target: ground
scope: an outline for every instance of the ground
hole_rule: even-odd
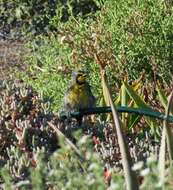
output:
[[[24,47],[24,41],[20,40],[8,40],[0,39],[0,69],[1,79],[7,79],[13,77],[14,77],[14,73],[17,71],[23,70],[25,68],[24,65],[23,63],[22,65],[21,54],[24,53],[26,51]]]

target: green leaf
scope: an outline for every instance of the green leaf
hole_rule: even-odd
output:
[[[124,83],[124,85],[128,94],[138,107],[143,108],[150,110],[152,110],[142,99],[133,89],[133,88],[126,83]]]
[[[167,98],[163,91],[161,90],[160,86],[157,86],[156,91],[157,89],[159,99],[161,103],[166,110],[167,107],[167,102],[168,104]],[[171,110],[171,114],[173,114],[173,108],[171,108],[170,112]]]
[[[127,106],[128,102],[128,96],[124,83],[123,84],[121,87],[121,92],[120,90],[121,96],[121,106]],[[122,113],[122,121],[125,125],[126,127],[127,125],[127,121],[126,117],[128,117],[127,113]]]
[[[149,112],[152,111],[153,111],[152,108],[147,105],[143,100],[133,89],[133,88],[126,83],[124,81],[124,85],[128,94],[135,103],[137,106],[138,107],[143,108],[149,111]],[[155,128],[157,125],[156,121],[153,118],[145,117],[147,123],[151,128],[153,131],[154,134],[155,132]]]
[[[128,126],[129,131],[131,129],[140,121],[141,117],[142,116],[136,115],[131,115],[130,119],[129,117]]]
[[[106,80],[106,78],[103,71],[101,78],[102,76],[102,87],[107,95],[108,100],[112,111],[113,120],[115,125],[114,124],[113,132],[117,134],[118,142],[119,145],[122,158],[122,162],[126,184],[126,189],[131,190],[138,190],[139,188],[137,177],[136,173],[132,170],[132,162],[129,150],[128,151],[128,147],[126,143],[122,128],[121,123],[119,119],[118,113],[115,107],[112,99],[112,95],[109,90],[109,86]]]
[[[170,160],[170,163],[172,163],[173,159],[173,135],[171,130],[169,126],[168,125],[168,117],[171,110],[172,105],[173,101],[173,91],[172,91],[168,99],[168,103],[166,109],[165,117],[166,115],[164,122],[163,121],[163,126],[161,142],[159,155],[159,159],[158,166],[160,174],[160,180],[163,186],[164,186],[165,181],[165,177],[166,159],[166,148],[168,148],[168,152]],[[167,141],[167,145],[166,143]]]

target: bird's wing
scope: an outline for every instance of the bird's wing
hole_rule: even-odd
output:
[[[86,88],[88,95],[88,97],[91,99],[89,100],[90,104],[89,107],[94,107],[96,103],[96,99],[93,94],[91,90],[91,88],[89,84],[87,82],[86,84]]]
[[[74,103],[71,99],[72,94],[75,86],[73,85],[75,84],[71,84],[65,93],[63,104],[64,105],[64,109],[67,111],[71,111],[72,110],[74,105],[73,106]]]

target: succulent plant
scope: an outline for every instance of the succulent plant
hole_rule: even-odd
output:
[[[33,175],[30,168],[37,168],[40,161],[37,156],[42,149],[44,149],[44,160],[46,164],[44,172],[51,169],[49,165],[50,159],[50,155],[59,148],[58,139],[53,129],[48,126],[48,122],[52,123],[56,126],[69,138],[75,143],[78,141],[73,137],[73,131],[77,131],[78,127],[73,119],[71,123],[60,121],[58,116],[51,112],[49,106],[50,103],[48,102],[30,86],[26,85],[21,81],[17,80],[13,81],[4,81],[0,81],[0,149],[1,153],[0,160],[0,167],[4,166],[9,172],[14,184],[18,183],[21,181],[31,184],[27,180]],[[93,145],[93,151],[97,152],[100,158],[104,164],[106,169],[105,172],[109,172],[109,168],[120,169],[122,168],[121,161],[121,156],[117,138],[113,131],[112,123],[102,122],[96,119],[94,124],[86,120],[82,126],[82,136],[88,135],[91,137]],[[132,133],[126,134],[126,139],[131,156],[134,162],[142,161],[146,162],[148,157],[153,154],[158,155],[159,147],[159,143],[155,142],[149,132],[143,132],[142,139],[139,134],[134,132]],[[57,165],[62,165],[62,162],[69,162],[65,159],[74,160],[73,155],[66,153],[58,155]],[[85,153],[87,148],[83,143],[81,149],[86,157]],[[38,175],[43,175],[39,173],[42,171],[38,169]]]
[[[1,81],[0,88],[1,89],[0,96],[0,129],[1,159],[9,159],[7,151],[11,146],[19,147],[19,149],[25,152],[31,152],[35,148],[44,146],[47,151],[50,152],[54,151],[57,147],[57,138],[54,132],[50,128],[48,130],[47,121],[55,121],[55,117],[51,111],[49,111],[49,103],[44,101],[39,94],[36,93],[31,87],[24,84],[21,81],[18,80],[14,81]]]

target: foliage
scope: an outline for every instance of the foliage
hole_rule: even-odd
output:
[[[1,18],[0,17],[2,24],[0,29],[4,32],[7,33],[11,33],[12,36],[20,36],[23,31],[23,35],[24,34],[28,32],[32,32],[32,34],[48,31],[50,29],[49,25],[49,21],[52,16],[55,15],[55,11],[58,1],[45,1],[41,0],[37,1],[30,1],[26,0],[22,1],[20,0],[10,1],[12,0],[8,1],[1,0],[0,2],[1,6],[0,10]]]
[[[20,147],[20,149],[29,153],[34,149],[38,147],[42,147],[44,145],[46,151],[51,152],[57,149],[57,139],[54,133],[46,127],[46,122],[53,120],[55,116],[49,110],[49,103],[42,99],[30,86],[22,84],[19,80],[14,83],[12,81],[8,81],[2,80],[0,86],[1,91],[0,94],[0,102],[1,100],[0,108],[1,110],[0,117],[1,153],[1,162],[5,162],[8,158],[9,154],[8,150],[12,147]]]
[[[36,0],[38,1],[33,0],[29,1],[30,0],[10,0],[8,1],[4,0],[0,0],[0,19],[1,23],[0,30],[6,39],[8,33],[13,38],[30,33],[33,35],[42,33],[48,33],[51,31],[55,31],[58,29],[50,24],[50,20],[56,15],[56,11],[57,7],[62,10],[62,14],[60,20],[63,22],[67,21],[70,15],[80,15],[85,16],[91,12],[94,12],[98,10],[98,8],[95,3],[91,0],[84,1],[82,0],[78,1],[72,0],[73,1],[57,0]],[[69,6],[72,7],[72,13],[69,13]]]
[[[171,48],[172,22],[173,15],[172,10],[162,2],[156,0],[151,3],[150,1],[139,3],[129,3],[122,1],[119,2],[110,0],[98,6],[102,7],[101,12],[96,12],[95,16],[89,17],[84,20],[79,17],[71,17],[67,23],[62,23],[60,19],[61,11],[57,7],[56,15],[52,18],[50,23],[54,28],[58,27],[58,32],[54,34],[49,34],[49,36],[39,36],[30,43],[32,50],[30,54],[26,56],[25,62],[31,69],[26,75],[27,81],[36,88],[43,91],[45,95],[52,98],[56,106],[55,111],[61,107],[61,100],[70,77],[70,73],[77,67],[84,67],[90,72],[90,83],[93,87],[94,93],[97,97],[98,103],[102,100],[102,96],[98,66],[96,63],[96,55],[103,63],[107,65],[106,69],[109,73],[108,77],[111,88],[113,92],[118,92],[122,82],[127,78],[129,82],[138,78],[144,72],[143,84],[147,86],[148,82],[154,81],[155,85],[158,80],[163,84],[168,84],[171,78],[172,66],[171,62],[172,58]],[[32,75],[35,78],[32,80]],[[152,91],[153,89],[147,89]]]
[[[141,2],[139,1],[112,1],[110,0],[105,3],[103,10],[105,14],[103,18],[105,26],[104,27],[107,32],[111,32],[112,40],[112,46],[116,60],[116,66],[119,68],[120,76],[127,72],[131,79],[135,79],[140,76],[140,72],[144,70],[148,77],[149,78],[155,80],[162,80],[168,82],[170,81],[172,68],[171,64],[172,56],[171,44],[173,24],[172,23],[173,17],[172,6],[167,6],[166,1],[160,1],[156,0],[152,1],[149,0]]]
[[[2,29],[12,27],[16,28],[21,25],[24,30],[31,33],[27,46],[28,52],[23,59],[27,68],[20,76],[28,85],[24,85],[22,81],[12,82],[0,81],[0,131],[1,151],[0,164],[1,168],[0,181],[2,188],[8,189],[12,188],[33,189],[53,188],[76,189],[105,189],[108,185],[110,189],[125,189],[124,174],[115,170],[122,169],[121,155],[117,137],[113,130],[111,119],[107,120],[97,117],[92,122],[88,120],[83,125],[83,132],[78,136],[73,138],[73,133],[78,127],[74,121],[70,123],[66,122],[61,126],[59,119],[51,110],[60,110],[62,103],[62,98],[73,70],[79,67],[84,67],[90,75],[88,79],[98,100],[98,104],[103,105],[108,101],[103,102],[104,91],[102,95],[99,68],[105,68],[113,98],[117,104],[150,108],[154,108],[160,111],[167,107],[167,97],[165,91],[171,80],[172,41],[173,21],[172,6],[168,6],[167,1],[150,0],[144,1],[115,1],[109,0],[96,2],[100,10],[94,14],[80,17],[80,10],[75,8],[69,2],[65,5],[68,9],[67,14],[73,14],[66,23],[61,22],[64,9],[54,5],[56,1],[1,1]],[[172,167],[167,165],[161,158],[160,165],[164,166],[163,182],[158,175],[159,171],[157,159],[150,159],[151,153],[158,157],[160,144],[160,131],[157,131],[159,136],[156,142],[150,129],[153,124],[159,128],[155,122],[147,117],[147,126],[143,118],[124,114],[122,120],[128,132],[123,128],[125,137],[122,141],[128,145],[128,149],[134,163],[132,169],[137,172],[140,189],[162,189],[160,188],[171,189]],[[50,129],[48,123],[50,121],[72,140],[81,151],[85,160],[81,161],[69,146]],[[161,142],[162,152],[166,153],[165,143]],[[50,32],[50,26],[57,30],[54,33]],[[49,31],[45,34],[35,35],[43,31]],[[156,85],[158,80],[164,89]],[[161,102],[157,102],[157,92]],[[92,143],[88,145],[89,138]],[[38,95],[41,91],[43,96]]]
[[[59,118],[49,111],[48,103],[41,99],[39,95],[29,86],[25,85],[19,81],[11,82],[13,81],[1,81],[1,122],[1,137],[2,142],[1,151],[1,186],[7,188],[22,188],[26,189],[31,188],[43,189],[43,187],[52,188],[54,187],[70,189],[76,188],[89,189],[94,189],[98,188],[103,189],[110,183],[110,188],[124,189],[124,177],[113,169],[121,168],[119,147],[116,135],[112,131],[111,123],[102,125],[99,120],[95,125],[86,123],[86,128],[83,132],[83,135],[79,133],[75,135],[77,146],[86,160],[81,161],[70,146],[63,141],[65,140],[56,137],[54,132],[48,127],[47,122],[51,121],[59,128]],[[159,144],[154,142],[150,133],[138,137],[140,133],[125,136],[133,161],[138,161],[142,158],[145,163],[151,153],[155,154],[158,152]],[[151,171],[148,165],[141,168],[140,174],[144,179],[145,183],[140,182],[145,190],[147,184],[152,180],[154,184],[153,187],[157,186],[159,180],[157,174],[157,169],[156,164]],[[67,135],[71,135],[74,127],[74,123],[68,126],[66,122],[60,129]],[[91,149],[94,144],[94,150],[98,153],[93,153]],[[92,142],[90,137],[85,135],[87,133],[93,137]],[[59,141],[59,146],[56,145]]]
[[[85,144],[85,148],[87,147],[86,142],[87,138],[85,137],[79,141],[79,146],[85,153],[87,160],[84,164],[83,162],[82,165],[85,169],[83,172],[80,162],[72,150],[68,145],[64,145],[64,141],[62,138],[61,141],[62,148],[52,154],[46,162],[45,157],[45,153],[44,149],[38,149],[34,151],[34,156],[36,163],[36,167],[30,166],[29,168],[27,167],[28,173],[29,171],[28,180],[25,175],[22,178],[13,180],[8,178],[9,175],[4,175],[12,172],[9,169],[9,165],[6,165],[4,169],[1,171],[1,175],[6,183],[10,187],[17,187],[27,189],[32,187],[33,188],[41,189],[46,188],[57,188],[74,189],[78,188],[87,189],[97,189],[95,188],[103,189],[107,186],[104,179],[104,168],[102,163],[100,163],[98,155],[93,154],[89,151],[84,149],[83,145]],[[15,161],[19,160],[24,159],[24,155],[15,157]],[[20,162],[19,164],[15,165],[16,169],[21,166]],[[114,178],[121,179],[122,177],[114,175]],[[121,183],[117,185],[123,185],[121,180],[120,181]],[[16,152],[16,154],[20,152]]]

